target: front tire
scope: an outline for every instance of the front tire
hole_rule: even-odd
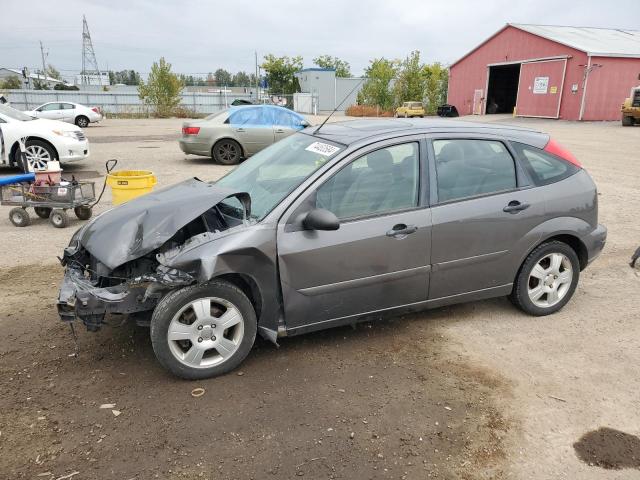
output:
[[[245,294],[236,286],[221,280],[214,280],[205,284],[190,286],[171,292],[160,301],[153,313],[150,333],[153,349],[160,364],[178,377],[189,379],[200,379],[218,376],[227,373],[237,367],[246,357],[254,344],[257,328],[257,322],[255,312],[251,303]]]
[[[235,165],[239,163],[242,155],[242,150],[238,142],[230,139],[224,139],[217,142],[216,143],[213,148],[213,157],[216,162],[223,165]]]
[[[89,120],[86,116],[80,116],[76,117],[75,122],[76,125],[81,128],[85,128],[89,126],[90,121]]]
[[[530,315],[539,316],[549,315],[559,310],[566,305],[574,293],[578,283],[580,271],[580,264],[576,252],[568,245],[559,241],[550,241],[542,244],[533,250],[525,260],[516,278],[510,298],[513,304]]]

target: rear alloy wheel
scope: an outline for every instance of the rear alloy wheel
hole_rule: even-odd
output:
[[[39,140],[27,140],[25,147],[26,157],[30,167],[34,170],[46,169],[48,162],[56,159],[57,158],[55,150],[50,145]],[[18,151],[17,156],[21,153]]]
[[[229,372],[240,364],[248,354],[252,347],[256,336],[257,323],[254,309],[246,295],[234,285],[223,281],[213,281],[206,284],[191,286],[171,292],[161,300],[154,311],[151,322],[151,338],[154,351],[159,362],[166,368],[177,376],[188,379],[199,379],[217,376]]]
[[[12,224],[17,227],[24,227],[29,226],[31,222],[30,217],[27,211],[20,207],[16,207],[11,209],[9,213],[9,218]]]
[[[234,165],[239,163],[242,153],[241,147],[236,141],[228,139],[221,140],[216,143],[213,148],[213,157],[216,162],[225,165]]]
[[[78,116],[77,118],[76,116],[75,123],[76,125],[81,128],[85,128],[89,126],[90,121],[89,120],[86,116]]]
[[[527,313],[538,316],[548,315],[561,309],[572,297],[578,282],[580,270],[580,265],[576,252],[567,244],[557,241],[553,241],[539,246],[525,260],[514,285],[510,299],[514,304]]]

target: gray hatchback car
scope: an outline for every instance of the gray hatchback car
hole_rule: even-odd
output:
[[[128,314],[140,324],[150,325],[152,344],[159,362],[174,374],[189,379],[219,375],[237,367],[248,354],[258,333],[275,343],[278,338],[356,322],[361,319],[507,295],[518,308],[532,315],[546,315],[561,309],[573,296],[581,271],[602,252],[607,230],[599,224],[596,185],[574,157],[543,133],[512,127],[443,120],[358,120],[308,128],[265,149],[214,184],[191,179],[157,191],[101,214],[78,230],[64,252],[65,277],[59,294],[58,309],[62,321],[81,320],[90,331],[100,329],[106,314]]]

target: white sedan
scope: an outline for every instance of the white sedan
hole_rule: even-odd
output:
[[[77,103],[69,102],[49,102],[29,111],[25,111],[26,114],[39,118],[62,121],[74,124],[82,128],[86,127],[91,123],[99,122],[103,119],[103,115],[98,107],[88,107]]]
[[[61,163],[82,160],[89,156],[89,144],[81,128],[58,121],[45,119],[38,119],[15,109],[7,105],[0,104],[0,165],[17,166],[20,153],[19,142],[21,138],[26,138],[25,147],[27,160],[32,168],[37,169],[46,168],[47,162],[58,159]]]

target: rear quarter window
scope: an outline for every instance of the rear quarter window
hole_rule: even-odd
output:
[[[543,150],[532,146],[516,142],[511,142],[514,148],[523,162],[523,165],[528,172],[534,183],[539,186],[551,184],[565,179],[579,171],[578,167]]]

